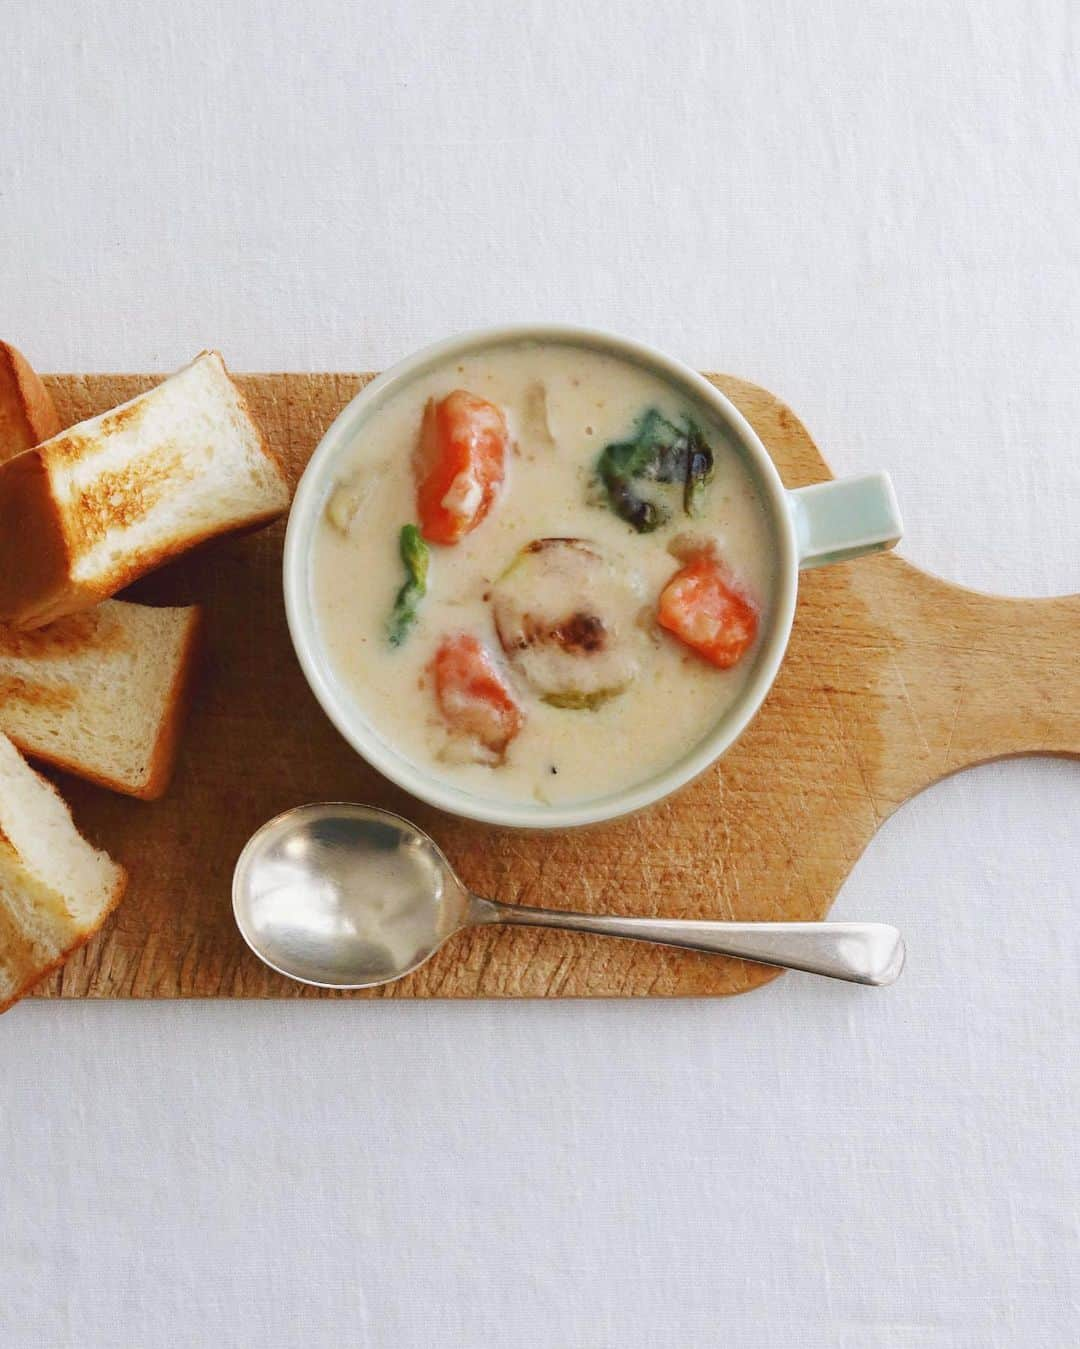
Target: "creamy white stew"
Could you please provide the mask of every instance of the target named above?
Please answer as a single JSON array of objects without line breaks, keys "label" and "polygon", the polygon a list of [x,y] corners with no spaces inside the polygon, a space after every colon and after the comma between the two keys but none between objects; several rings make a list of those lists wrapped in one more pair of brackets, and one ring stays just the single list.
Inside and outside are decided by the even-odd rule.
[{"label": "creamy white stew", "polygon": [[382,738],[431,774],[483,797],[551,803],[593,799],[647,780],[691,751],[737,698],[753,664],[774,580],[769,525],[748,469],[707,407],[649,370],[615,357],[568,344],[523,344],[477,353],[420,377],[373,412],[344,459],[317,531],[311,588],[318,622],[338,680]]}]

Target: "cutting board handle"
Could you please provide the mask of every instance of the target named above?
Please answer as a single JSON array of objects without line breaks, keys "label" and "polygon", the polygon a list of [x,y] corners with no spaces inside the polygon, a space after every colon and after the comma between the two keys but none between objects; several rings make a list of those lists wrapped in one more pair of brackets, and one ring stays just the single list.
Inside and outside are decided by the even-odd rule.
[{"label": "cutting board handle", "polygon": [[1016,599],[979,594],[926,577],[933,584],[926,596],[936,610],[930,632],[937,647],[937,666],[944,677],[941,687],[951,690],[952,712],[945,717],[941,774],[999,757],[1037,753],[1080,756],[1080,595],[1041,599]]}]

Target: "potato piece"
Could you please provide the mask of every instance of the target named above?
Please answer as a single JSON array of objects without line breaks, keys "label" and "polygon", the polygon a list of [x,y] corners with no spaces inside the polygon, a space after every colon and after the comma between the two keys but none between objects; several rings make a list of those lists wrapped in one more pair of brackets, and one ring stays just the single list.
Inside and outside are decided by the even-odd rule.
[{"label": "potato piece", "polygon": [[380,471],[365,470],[354,474],[336,485],[330,495],[325,510],[326,518],[341,535],[347,536],[368,504],[381,475]]},{"label": "potato piece", "polygon": [[545,450],[550,450],[556,448],[556,441],[551,427],[546,384],[538,380],[530,384],[524,392],[521,426],[523,435],[530,444]]}]

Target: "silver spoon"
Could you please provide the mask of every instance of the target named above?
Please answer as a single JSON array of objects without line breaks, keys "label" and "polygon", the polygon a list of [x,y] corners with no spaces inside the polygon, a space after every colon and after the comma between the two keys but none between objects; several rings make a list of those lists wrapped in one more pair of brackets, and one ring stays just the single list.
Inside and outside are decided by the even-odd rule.
[{"label": "silver spoon", "polygon": [[896,980],[904,964],[905,950],[899,931],[886,924],[845,922],[763,923],[606,916],[504,904],[469,893],[431,837],[404,819],[381,809],[346,803],[322,803],[297,807],[272,819],[253,835],[238,858],[233,881],[233,906],[239,929],[250,948],[271,968],[300,982],[339,989],[367,988],[396,980],[421,966],[453,935],[467,927],[499,924],[549,927],[619,937],[731,956],[865,984],[884,985]]}]

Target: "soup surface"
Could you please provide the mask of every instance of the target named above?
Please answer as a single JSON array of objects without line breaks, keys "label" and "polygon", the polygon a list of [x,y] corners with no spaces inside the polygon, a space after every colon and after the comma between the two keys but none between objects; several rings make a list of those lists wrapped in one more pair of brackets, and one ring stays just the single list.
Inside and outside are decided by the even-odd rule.
[{"label": "soup surface", "polygon": [[[373,412],[345,456],[317,529],[311,584],[317,621],[338,682],[382,738],[429,773],[483,798],[558,803],[594,799],[644,781],[677,762],[704,737],[738,696],[754,664],[774,579],[769,526],[750,472],[709,409],[653,372],[616,357],[575,346],[545,343],[497,347],[449,363],[417,379]],[[481,464],[442,482],[417,455],[421,436],[453,444],[438,416],[480,417],[470,444],[481,448]],[[485,473],[503,427],[501,482]],[[427,574],[406,593],[407,553]],[[452,542],[462,520],[474,522]]]}]

